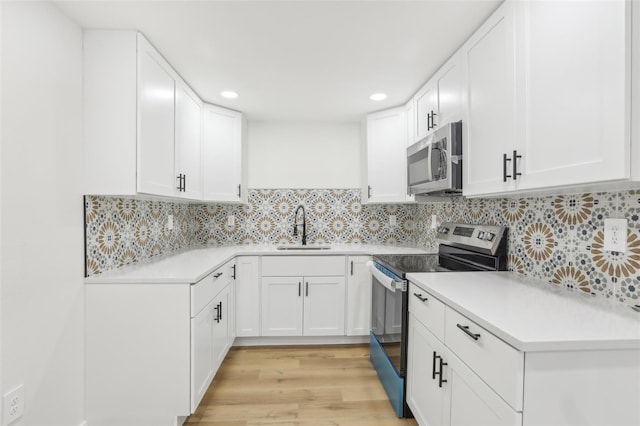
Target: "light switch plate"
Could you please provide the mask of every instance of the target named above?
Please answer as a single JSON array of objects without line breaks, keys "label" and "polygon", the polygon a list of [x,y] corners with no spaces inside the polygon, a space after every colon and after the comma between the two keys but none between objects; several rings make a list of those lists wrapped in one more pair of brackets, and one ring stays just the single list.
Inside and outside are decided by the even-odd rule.
[{"label": "light switch plate", "polygon": [[389,225],[391,226],[395,226],[397,222],[396,217],[395,215],[389,215]]},{"label": "light switch plate", "polygon": [[431,216],[431,226],[430,224],[431,229],[436,229],[437,227],[437,214],[436,216],[435,214]]},{"label": "light switch plate", "polygon": [[627,245],[627,219],[616,219],[610,218],[604,220],[604,250],[608,251],[625,252]]},{"label": "light switch plate", "polygon": [[171,215],[168,215],[167,226],[168,230],[173,230],[174,226],[173,215],[169,214]]}]

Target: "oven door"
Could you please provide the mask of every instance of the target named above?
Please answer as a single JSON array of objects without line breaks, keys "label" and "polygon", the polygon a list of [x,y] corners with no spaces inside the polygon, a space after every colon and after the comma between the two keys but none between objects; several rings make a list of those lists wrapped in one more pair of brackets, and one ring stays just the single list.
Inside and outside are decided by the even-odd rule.
[{"label": "oven door", "polygon": [[374,266],[370,268],[372,275],[372,335],[377,341],[400,377],[405,377],[406,359],[407,311],[407,301],[406,282],[397,276],[389,277]]}]

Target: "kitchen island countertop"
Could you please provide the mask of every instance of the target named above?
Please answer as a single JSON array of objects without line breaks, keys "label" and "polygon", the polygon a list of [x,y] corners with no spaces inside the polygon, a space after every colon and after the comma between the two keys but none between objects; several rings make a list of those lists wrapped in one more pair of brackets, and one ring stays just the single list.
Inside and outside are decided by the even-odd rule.
[{"label": "kitchen island countertop", "polygon": [[520,351],[591,350],[622,349],[640,349],[640,313],[614,300],[600,299],[578,290],[573,291],[509,272],[452,272],[439,274],[417,273],[408,274],[407,278],[436,298]]}]

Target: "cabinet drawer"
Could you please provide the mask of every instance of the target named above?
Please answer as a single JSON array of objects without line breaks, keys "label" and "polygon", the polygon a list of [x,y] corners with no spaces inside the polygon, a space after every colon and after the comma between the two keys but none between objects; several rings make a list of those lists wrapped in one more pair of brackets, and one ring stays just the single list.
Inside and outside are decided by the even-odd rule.
[{"label": "cabinet drawer", "polygon": [[442,341],[444,341],[445,333],[445,305],[440,301],[413,283],[409,283],[409,311],[433,334]]},{"label": "cabinet drawer", "polygon": [[289,256],[284,255],[280,256],[266,256],[262,258],[262,276],[345,276],[346,265],[344,256]]},{"label": "cabinet drawer", "polygon": [[194,318],[228,283],[231,278],[230,271],[231,261],[216,270],[201,280],[196,283],[191,285],[191,317]]},{"label": "cabinet drawer", "polygon": [[467,365],[516,411],[522,411],[523,395],[524,354],[510,346],[475,323],[447,306],[445,317],[445,345]]}]

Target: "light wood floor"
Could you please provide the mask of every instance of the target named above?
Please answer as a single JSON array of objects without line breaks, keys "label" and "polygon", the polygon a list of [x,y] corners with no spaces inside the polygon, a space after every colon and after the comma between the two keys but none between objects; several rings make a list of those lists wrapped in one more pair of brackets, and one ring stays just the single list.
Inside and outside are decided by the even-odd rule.
[{"label": "light wood floor", "polygon": [[186,421],[185,425],[225,425],[229,426],[260,425],[333,425],[370,426],[417,425],[414,419],[398,419],[393,410],[370,362],[368,345],[232,348],[203,399],[197,411]]}]

